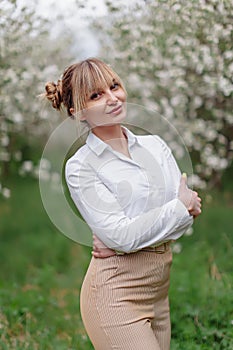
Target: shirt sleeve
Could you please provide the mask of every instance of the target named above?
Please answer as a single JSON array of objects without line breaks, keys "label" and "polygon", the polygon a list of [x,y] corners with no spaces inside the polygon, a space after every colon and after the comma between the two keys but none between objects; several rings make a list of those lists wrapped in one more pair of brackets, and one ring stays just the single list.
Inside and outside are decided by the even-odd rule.
[{"label": "shirt sleeve", "polygon": [[65,175],[67,184],[72,198],[81,215],[91,229],[104,244],[110,248],[119,251],[127,253],[138,250],[151,245],[157,244],[162,241],[166,240],[179,238],[192,223],[192,218],[183,204],[177,197],[160,207],[154,208],[133,218],[127,217],[114,195],[99,178],[97,172],[92,168],[90,164],[86,164],[77,158],[68,159],[65,169]]}]

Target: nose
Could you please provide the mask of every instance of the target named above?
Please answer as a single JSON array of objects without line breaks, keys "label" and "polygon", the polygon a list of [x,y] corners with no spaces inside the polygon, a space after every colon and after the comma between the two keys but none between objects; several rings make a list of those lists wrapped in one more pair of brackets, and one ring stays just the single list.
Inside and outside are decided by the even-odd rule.
[{"label": "nose", "polygon": [[112,105],[117,103],[118,102],[118,98],[117,97],[111,89],[109,89],[106,91],[107,103],[108,105]]}]

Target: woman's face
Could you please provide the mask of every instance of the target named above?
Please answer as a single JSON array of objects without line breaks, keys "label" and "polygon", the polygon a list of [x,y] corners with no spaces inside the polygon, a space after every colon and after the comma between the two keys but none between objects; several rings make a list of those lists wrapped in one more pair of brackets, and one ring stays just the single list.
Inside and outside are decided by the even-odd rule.
[{"label": "woman's face", "polygon": [[90,95],[87,102],[85,110],[82,111],[80,120],[86,120],[91,128],[98,126],[102,126],[118,124],[124,120],[126,116],[126,94],[122,87],[117,82],[113,80],[112,84],[100,91],[93,91]]}]

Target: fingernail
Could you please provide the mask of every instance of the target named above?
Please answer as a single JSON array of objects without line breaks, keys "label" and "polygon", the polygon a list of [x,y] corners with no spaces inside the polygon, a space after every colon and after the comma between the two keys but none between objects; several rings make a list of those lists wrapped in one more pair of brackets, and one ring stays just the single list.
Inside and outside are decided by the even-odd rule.
[{"label": "fingernail", "polygon": [[187,178],[187,174],[185,173],[186,172],[182,173],[182,176],[186,178]]}]

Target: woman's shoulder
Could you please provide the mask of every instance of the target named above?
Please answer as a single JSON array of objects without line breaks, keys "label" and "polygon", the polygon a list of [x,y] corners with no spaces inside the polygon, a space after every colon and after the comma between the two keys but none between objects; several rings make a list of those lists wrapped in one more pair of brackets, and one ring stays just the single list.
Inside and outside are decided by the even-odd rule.
[{"label": "woman's shoulder", "polygon": [[157,144],[159,146],[163,147],[167,147],[167,145],[163,138],[160,136],[156,134],[151,134],[147,135],[138,135],[137,137],[140,142],[153,145]]},{"label": "woman's shoulder", "polygon": [[167,157],[170,155],[171,151],[170,147],[168,145],[164,139],[160,136],[156,134],[152,134],[154,135],[142,135],[138,137],[138,140],[146,147],[150,150],[155,150],[160,153],[165,155]]},{"label": "woman's shoulder", "polygon": [[88,155],[88,147],[85,143],[84,145],[77,149],[74,154],[67,159],[65,165],[66,171],[70,171],[69,170],[74,168],[75,166],[76,170],[82,163],[82,165],[85,164],[85,159]]}]

